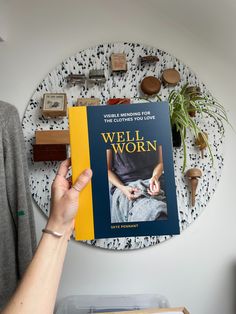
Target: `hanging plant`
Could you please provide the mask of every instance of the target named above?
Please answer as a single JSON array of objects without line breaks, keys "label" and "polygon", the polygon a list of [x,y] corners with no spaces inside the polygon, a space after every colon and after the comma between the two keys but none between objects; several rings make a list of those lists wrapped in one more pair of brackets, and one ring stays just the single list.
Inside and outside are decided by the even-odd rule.
[{"label": "hanging plant", "polygon": [[[211,161],[213,166],[214,160],[210,144],[208,139],[208,135],[200,129],[194,117],[199,116],[204,119],[208,116],[214,119],[215,122],[221,135],[223,135],[225,130],[224,127],[224,123],[231,125],[228,119],[226,111],[223,106],[210,96],[201,92],[199,86],[192,86],[187,83],[179,90],[172,90],[167,99],[169,104],[170,118],[172,130],[173,144],[174,147],[183,147],[183,159],[182,172],[185,172],[187,161],[187,143],[186,145],[187,129],[195,138],[195,144],[203,154],[203,149],[207,148],[209,152]],[[154,101],[153,98],[148,97],[139,97],[138,100],[150,101]],[[155,101],[164,101],[159,95],[155,95]]]},{"label": "hanging plant", "polygon": [[186,139],[187,131],[188,129],[196,139],[201,140],[201,147],[208,148],[208,149],[212,163],[213,163],[213,156],[210,144],[206,135],[200,128],[194,118],[194,116],[198,114],[203,120],[207,116],[213,118],[217,125],[220,133],[224,135],[224,124],[225,122],[229,124],[226,111],[225,111],[224,107],[211,97],[200,92],[198,87],[189,86],[188,84],[185,84],[179,92],[175,90],[171,91],[168,97],[169,106],[170,110],[170,118],[172,129],[174,128],[180,133],[181,141],[183,148],[183,164],[182,171],[184,172],[186,167],[187,153]]}]

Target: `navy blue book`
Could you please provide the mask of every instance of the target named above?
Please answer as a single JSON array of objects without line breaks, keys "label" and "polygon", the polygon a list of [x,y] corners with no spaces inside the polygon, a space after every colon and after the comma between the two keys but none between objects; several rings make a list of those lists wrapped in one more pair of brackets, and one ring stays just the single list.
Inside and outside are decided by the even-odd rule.
[{"label": "navy blue book", "polygon": [[172,152],[172,137],[169,114],[169,106],[167,102],[153,102],[151,103],[140,103],[127,105],[75,107],[69,108],[69,117],[73,184],[84,169],[91,168],[93,172],[92,180],[80,194],[79,206],[75,221],[75,240],[89,240],[102,238],[169,235],[179,234],[179,226]]}]

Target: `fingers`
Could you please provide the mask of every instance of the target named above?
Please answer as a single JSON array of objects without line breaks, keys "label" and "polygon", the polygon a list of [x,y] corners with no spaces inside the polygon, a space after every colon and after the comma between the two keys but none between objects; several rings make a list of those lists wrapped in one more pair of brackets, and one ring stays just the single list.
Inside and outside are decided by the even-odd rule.
[{"label": "fingers", "polygon": [[151,180],[150,185],[149,187],[151,192],[153,192],[154,184],[153,180],[152,182]]},{"label": "fingers", "polygon": [[158,181],[156,185],[156,192],[159,193],[160,191],[160,182]]},{"label": "fingers", "polygon": [[154,193],[157,192],[158,192],[158,186],[156,184],[152,184],[151,186],[150,184],[150,191]]},{"label": "fingers", "polygon": [[88,183],[91,179],[92,175],[92,171],[91,169],[87,169],[82,172],[73,186],[70,190],[71,191],[73,190],[75,192],[79,192],[83,190],[84,188]]},{"label": "fingers", "polygon": [[160,190],[160,186],[158,183],[157,187],[156,185],[153,191],[152,190],[151,191],[149,187],[147,190],[148,194],[152,196],[155,196],[159,194]]},{"label": "fingers", "polygon": [[147,191],[150,196],[154,196],[158,195],[158,192],[153,192],[149,189],[147,189]]},{"label": "fingers", "polygon": [[155,178],[151,183],[150,186],[150,190],[153,192],[157,192],[158,186],[158,182]]},{"label": "fingers", "polygon": [[141,191],[137,188],[135,187],[134,187],[129,187],[129,191],[132,193]]},{"label": "fingers", "polygon": [[130,201],[134,199],[136,197],[132,194],[130,192],[128,196],[127,196]]},{"label": "fingers", "polygon": [[130,198],[128,199],[132,200],[136,199],[140,196],[138,195],[131,194]]},{"label": "fingers", "polygon": [[147,189],[148,194],[152,196],[156,194],[149,189]]},{"label": "fingers", "polygon": [[69,158],[67,159],[62,162],[61,163],[58,169],[57,174],[57,175],[61,176],[66,177],[67,174],[70,166],[71,166],[71,159]]},{"label": "fingers", "polygon": [[128,195],[129,200],[133,200],[138,198],[140,195],[139,194],[129,193],[129,197]]},{"label": "fingers", "polygon": [[159,180],[158,182],[155,178],[154,180],[151,180],[150,183],[149,187],[150,191],[154,193],[159,192],[160,187]]},{"label": "fingers", "polygon": [[129,195],[127,196],[129,200],[133,200],[138,198],[140,196],[139,192],[138,194],[136,193],[141,191],[137,188],[135,187],[129,187]]}]

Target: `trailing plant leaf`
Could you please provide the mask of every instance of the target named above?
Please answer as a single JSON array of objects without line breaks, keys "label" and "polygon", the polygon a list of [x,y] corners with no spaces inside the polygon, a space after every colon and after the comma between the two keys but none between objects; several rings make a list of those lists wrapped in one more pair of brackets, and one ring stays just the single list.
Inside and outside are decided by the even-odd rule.
[{"label": "trailing plant leaf", "polygon": [[[195,119],[191,115],[193,112],[201,117],[202,120],[208,116],[214,120],[218,128],[219,131],[223,136],[224,132],[224,123],[228,124],[232,127],[228,119],[226,111],[223,106],[209,95],[203,94],[197,86],[190,86],[187,82],[179,91],[173,90],[169,94],[168,98],[170,118],[172,129],[175,128],[176,131],[180,133],[182,146],[183,146],[183,159],[182,172],[184,172],[186,168],[187,162],[187,151],[186,138],[187,130],[189,130],[192,135],[196,138],[200,133],[204,139],[206,143],[207,148],[209,152],[211,161],[213,166],[214,161],[214,157],[212,151],[211,146],[208,139],[198,125]],[[156,95],[156,99],[150,98],[138,98],[148,101],[163,101],[159,95]]]},{"label": "trailing plant leaf", "polygon": [[190,116],[191,113],[197,113],[203,119],[208,116],[214,119],[219,130],[221,134],[224,134],[224,122],[230,124],[227,115],[226,111],[223,106],[216,101],[211,96],[202,94],[199,88],[190,87],[187,83],[178,91],[174,90],[169,93],[168,100],[170,108],[170,119],[172,127],[175,126],[177,131],[179,131],[181,136],[181,140],[183,147],[183,159],[182,172],[184,172],[186,167],[187,159],[186,132],[187,128],[193,136],[197,137],[200,133],[206,142],[206,146],[209,152],[211,161],[213,166],[214,158],[210,144],[207,137],[204,134],[198,125],[195,119]]}]

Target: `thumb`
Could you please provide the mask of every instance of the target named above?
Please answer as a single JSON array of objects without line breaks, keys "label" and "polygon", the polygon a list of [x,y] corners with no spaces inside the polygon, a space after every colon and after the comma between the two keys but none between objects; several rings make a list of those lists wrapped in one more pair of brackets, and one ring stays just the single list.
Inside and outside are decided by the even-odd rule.
[{"label": "thumb", "polygon": [[91,179],[92,175],[92,170],[90,169],[85,169],[80,175],[73,186],[72,186],[70,190],[73,190],[74,192],[78,192],[82,191],[87,184],[88,184]]}]

